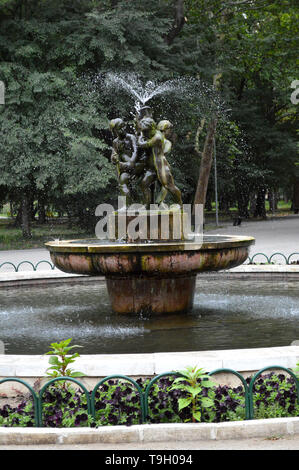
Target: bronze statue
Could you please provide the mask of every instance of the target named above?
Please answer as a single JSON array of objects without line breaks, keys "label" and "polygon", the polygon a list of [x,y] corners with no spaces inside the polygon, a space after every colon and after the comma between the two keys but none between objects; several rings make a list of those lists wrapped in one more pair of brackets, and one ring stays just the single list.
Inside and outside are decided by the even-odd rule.
[{"label": "bronze statue", "polygon": [[167,120],[162,120],[156,125],[155,121],[151,118],[145,117],[140,122],[140,128],[142,132],[137,141],[138,147],[143,148],[148,150],[147,172],[142,182],[147,188],[157,179],[161,187],[160,192],[155,202],[159,204],[163,202],[168,191],[170,192],[176,202],[181,206],[183,205],[180,191],[174,183],[174,181],[169,164],[165,156],[171,150],[172,144],[167,138],[169,131],[172,127],[172,124]]},{"label": "bronze statue", "polygon": [[[136,186],[140,187],[143,197],[143,202],[148,209],[151,203],[162,204],[168,192],[172,195],[176,203],[182,206],[182,200],[180,191],[175,184],[166,156],[171,150],[172,146],[171,142],[167,138],[172,125],[168,120],[162,120],[157,125],[152,117],[152,113],[150,107],[144,106],[139,110],[135,120],[135,131],[137,136],[126,132],[125,123],[122,119],[118,118],[110,121],[110,128],[114,135],[111,158],[112,163],[116,165],[121,194],[127,198],[130,202],[135,202],[133,193]],[[159,194],[155,200],[155,186],[159,186]]]},{"label": "bronze statue", "polygon": [[136,139],[134,135],[126,133],[125,123],[121,118],[117,118],[110,121],[110,128],[115,138],[113,141],[111,157],[111,161],[116,167],[120,190],[121,194],[126,197],[126,199],[132,202],[133,178],[137,154]]}]

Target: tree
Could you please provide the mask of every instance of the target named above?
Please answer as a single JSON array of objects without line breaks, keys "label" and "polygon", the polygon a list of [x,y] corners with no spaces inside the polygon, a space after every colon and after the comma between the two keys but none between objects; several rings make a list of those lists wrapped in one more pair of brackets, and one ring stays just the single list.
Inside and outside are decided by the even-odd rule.
[{"label": "tree", "polygon": [[[30,217],[33,201],[41,209],[49,204],[91,226],[95,207],[104,198],[114,200],[117,195],[116,175],[110,161],[111,136],[108,127],[109,119],[118,116],[131,120],[132,98],[126,94],[116,96],[114,92],[108,93],[102,84],[108,72],[129,72],[133,70],[145,80],[164,81],[181,77],[183,82],[194,81],[193,93],[182,97],[179,92],[170,101],[157,100],[152,103],[156,114],[173,120],[176,140],[170,159],[176,179],[186,202],[193,201],[197,187],[202,201],[212,193],[213,180],[209,178],[215,141],[219,167],[224,172],[220,176],[221,188],[231,188],[229,198],[226,190],[224,199],[237,201],[240,213],[248,214],[248,202],[253,193],[260,195],[256,214],[262,214],[265,192],[292,184],[296,158],[296,108],[290,101],[290,83],[295,77],[296,32],[298,15],[292,1],[236,0],[159,0],[130,2],[123,0],[51,0],[47,1],[0,0],[0,79],[6,83],[6,104],[0,108],[0,189],[6,192],[4,198],[23,208],[24,236],[30,236]],[[237,138],[237,133],[247,142],[247,152]],[[236,150],[227,141],[233,139]],[[212,86],[217,82],[217,94]]]},{"label": "tree", "polygon": [[[295,120],[294,110],[290,111],[291,105],[289,97],[290,77],[294,77],[296,58],[296,42],[294,31],[298,30],[298,16],[293,3],[289,1],[277,2],[278,1],[266,2],[262,0],[234,2],[230,1],[220,2],[215,0],[208,3],[208,8],[204,9],[204,2],[187,2],[190,8],[188,16],[190,21],[200,29],[200,23],[204,29],[202,47],[213,58],[209,76],[219,73],[220,89],[231,111],[231,117],[242,129],[254,156],[253,164],[261,170],[256,175],[254,188],[258,193],[257,215],[264,215],[263,203],[266,190],[276,185],[283,175],[290,175],[295,156],[294,124]],[[240,212],[247,213],[242,207],[249,198],[249,193],[240,205]],[[288,116],[289,131],[281,123]],[[202,76],[207,75],[206,68],[202,67]],[[198,188],[203,187],[200,176]],[[288,155],[288,159],[283,159],[282,154]],[[204,158],[201,164],[206,167]],[[209,171],[203,173],[208,177]],[[244,185],[243,194],[245,189],[249,185]]]}]

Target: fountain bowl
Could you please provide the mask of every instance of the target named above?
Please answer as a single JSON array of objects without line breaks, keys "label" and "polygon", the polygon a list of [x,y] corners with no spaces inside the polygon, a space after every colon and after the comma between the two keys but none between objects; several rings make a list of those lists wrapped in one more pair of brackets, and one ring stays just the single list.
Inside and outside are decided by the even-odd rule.
[{"label": "fountain bowl", "polygon": [[250,247],[255,241],[253,237],[243,236],[203,235],[201,244],[193,240],[125,243],[116,241],[95,239],[50,241],[46,245],[55,266],[63,272],[93,276],[105,276],[112,309],[117,313],[129,314],[151,313],[156,314],[186,312],[192,309],[197,273],[204,272],[226,270],[244,263],[248,256]]}]

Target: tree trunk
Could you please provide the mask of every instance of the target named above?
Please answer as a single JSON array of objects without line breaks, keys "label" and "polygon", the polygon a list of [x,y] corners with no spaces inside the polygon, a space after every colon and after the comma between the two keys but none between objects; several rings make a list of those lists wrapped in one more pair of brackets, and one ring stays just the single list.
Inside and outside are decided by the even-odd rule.
[{"label": "tree trunk", "polygon": [[31,223],[30,225],[31,219],[31,208],[30,199],[28,195],[24,195],[22,201],[22,224],[21,222],[22,230],[22,234],[24,239],[28,239],[32,238],[31,229]]},{"label": "tree trunk", "polygon": [[175,8],[174,21],[172,27],[168,33],[166,39],[167,44],[170,46],[181,31],[182,30],[186,20],[185,21],[184,10],[184,0],[176,0],[174,10]]},{"label": "tree trunk", "polygon": [[274,208],[277,212],[278,208],[278,204],[280,199],[280,195],[279,191],[275,191],[274,194]]},{"label": "tree trunk", "polygon": [[198,181],[194,201],[193,214],[195,211],[195,204],[201,204],[204,206],[206,201],[206,197],[209,179],[213,159],[214,149],[214,142],[216,130],[217,122],[217,117],[209,123],[203,151],[201,161]]},{"label": "tree trunk", "polygon": [[45,204],[43,200],[41,199],[39,200],[38,201],[38,219],[39,223],[44,224],[46,221],[46,213]]},{"label": "tree trunk", "polygon": [[277,209],[277,205],[278,203],[277,198],[277,194],[274,190],[270,190],[268,193],[269,207],[270,210],[273,214]]},{"label": "tree trunk", "polygon": [[227,196],[228,195],[222,195],[219,199],[219,211],[221,211],[227,214],[231,213],[230,212],[229,207],[230,209],[230,202]]},{"label": "tree trunk", "polygon": [[264,188],[259,189],[259,190],[257,194],[256,205],[256,209],[254,215],[256,217],[260,217],[266,219],[265,199],[265,194],[266,192]]},{"label": "tree trunk", "polygon": [[248,219],[249,217],[248,204],[249,206],[249,195],[243,191],[240,191],[237,201],[238,201],[238,212],[240,217],[243,218]]},{"label": "tree trunk", "polygon": [[292,209],[296,215],[299,211],[299,177],[296,177],[294,183],[293,188],[293,192]]},{"label": "tree trunk", "polygon": [[251,193],[250,196],[249,200],[250,208],[250,215],[253,216],[254,216],[256,209],[256,193]]},{"label": "tree trunk", "polygon": [[14,227],[21,227],[22,223],[22,204],[20,203],[17,208],[16,211],[16,216],[14,222]]}]

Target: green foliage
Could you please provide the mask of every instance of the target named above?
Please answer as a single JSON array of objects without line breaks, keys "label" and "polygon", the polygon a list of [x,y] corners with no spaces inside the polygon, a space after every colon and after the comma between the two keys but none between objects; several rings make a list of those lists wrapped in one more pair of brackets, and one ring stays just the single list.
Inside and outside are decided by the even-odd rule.
[{"label": "green foliage", "polygon": [[2,416],[0,414],[0,427],[4,426],[7,427],[23,427],[32,426],[33,416],[34,414],[33,405],[30,401],[24,405],[21,409],[19,408],[12,409],[6,405],[7,413],[3,413]]},{"label": "green foliage", "polygon": [[[297,48],[298,12],[294,2],[288,0],[267,2],[260,0],[236,2],[215,0],[185,0],[182,27],[178,29],[177,0],[127,1],[96,0],[28,1],[0,0],[0,78],[6,85],[5,105],[0,107],[0,203],[10,201],[19,206],[24,194],[44,204],[51,204],[90,227],[95,225],[94,212],[98,203],[113,201],[117,195],[116,175],[110,161],[111,136],[108,127],[109,119],[116,116],[130,117],[133,102],[129,96],[115,96],[101,88],[100,83],[107,72],[136,72],[144,80],[153,79],[163,81],[179,77],[196,78],[210,86],[218,73],[218,89],[229,115],[219,110],[221,121],[216,138],[217,160],[219,164],[220,195],[226,205],[247,206],[250,193],[270,189],[288,189],[292,183],[297,157],[296,139],[298,108],[290,102],[292,80],[297,78]],[[174,122],[175,140],[170,160],[176,180],[183,194],[184,202],[192,202],[197,182],[200,159],[195,143],[200,122],[217,110],[195,105],[176,96],[169,100],[154,103],[156,113]],[[203,148],[206,131],[206,126],[198,139],[199,149]],[[214,197],[213,177],[209,189],[209,199]],[[200,99],[208,101],[212,97],[203,94]]]},{"label": "green foliage", "polygon": [[71,339],[63,340],[59,343],[51,343],[51,351],[44,354],[51,356],[48,363],[52,365],[46,370],[46,374],[54,378],[67,376],[68,377],[81,377],[85,375],[84,373],[76,371],[67,367],[71,364],[74,363],[76,358],[80,357],[78,353],[69,354],[72,349],[80,347],[81,346],[75,345],[69,346]]},{"label": "green foliage", "polygon": [[213,407],[213,398],[210,396],[203,396],[203,388],[207,389],[215,386],[215,383],[211,380],[209,376],[203,369],[199,369],[195,367],[188,367],[184,370],[179,372],[182,376],[175,379],[170,390],[178,389],[186,392],[186,398],[179,398],[178,405],[179,403],[179,411],[191,405],[192,413],[192,422],[201,421],[202,413],[202,409]]}]

